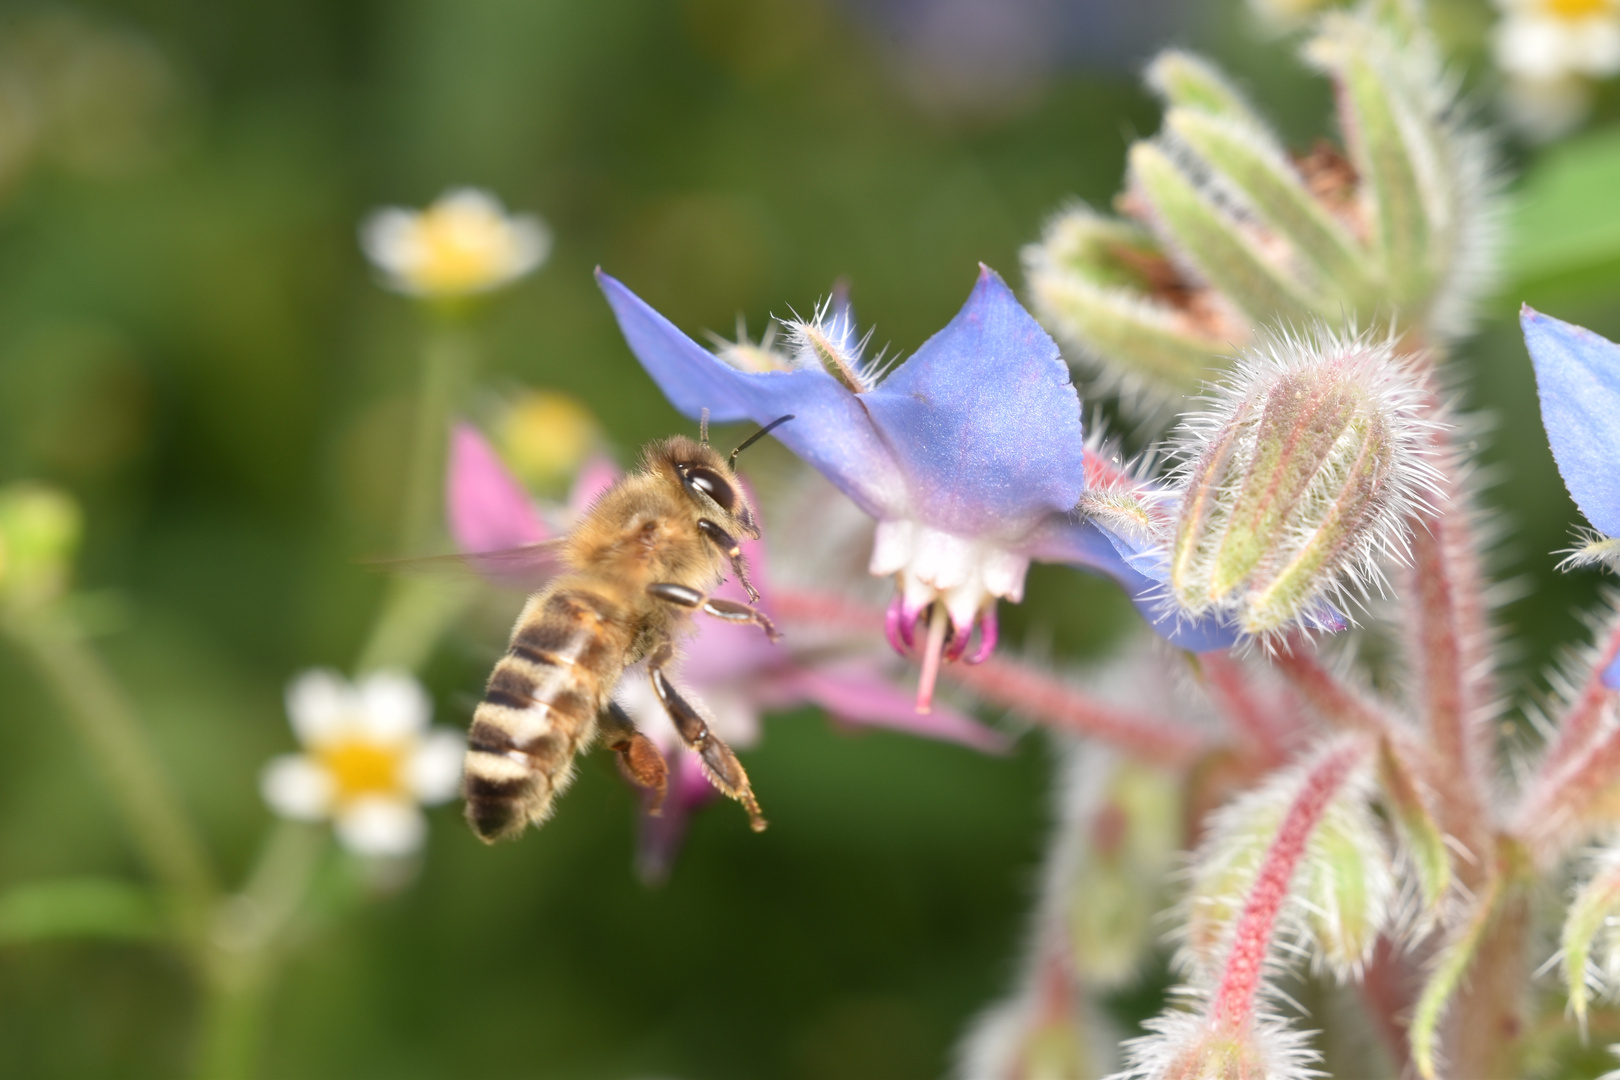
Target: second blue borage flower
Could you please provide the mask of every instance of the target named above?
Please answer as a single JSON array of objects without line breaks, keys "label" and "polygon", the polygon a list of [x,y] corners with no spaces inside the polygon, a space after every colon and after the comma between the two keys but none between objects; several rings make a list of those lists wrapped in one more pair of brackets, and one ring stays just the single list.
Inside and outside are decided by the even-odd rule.
[{"label": "second blue borage flower", "polygon": [[870,569],[875,576],[896,576],[899,588],[889,614],[892,642],[921,651],[923,673],[918,708],[928,708],[941,659],[983,659],[994,646],[996,600],[1020,601],[1031,559],[1071,563],[1110,575],[1124,585],[1166,638],[1192,650],[1225,648],[1237,635],[1214,623],[1185,620],[1157,603],[1159,584],[1134,571],[1095,525],[1074,514],[1086,486],[1086,446],[1079,398],[1055,344],[994,272],[983,266],[969,300],[951,322],[880,380],[861,358],[847,306],[822,307],[813,321],[790,324],[793,354],[774,354],[767,370],[739,370],[699,345],[615,279],[599,271],[597,276],[632,350],[675,407],[688,417],[766,423],[790,411],[799,418],[774,434],[798,456],[819,470],[878,523]]}]

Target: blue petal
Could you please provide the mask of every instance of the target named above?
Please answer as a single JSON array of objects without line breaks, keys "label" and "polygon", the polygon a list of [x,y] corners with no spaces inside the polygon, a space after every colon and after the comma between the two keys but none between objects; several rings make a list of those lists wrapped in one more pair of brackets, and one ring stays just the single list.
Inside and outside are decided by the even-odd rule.
[{"label": "blue petal", "polygon": [[1586,329],[1539,313],[1525,305],[1521,311],[1521,326],[1534,365],[1544,425],[1557,466],[1572,498],[1590,523],[1607,536],[1620,536],[1620,419],[1620,346]]},{"label": "blue petal", "polygon": [[1071,510],[1084,490],[1084,438],[1079,397],[1054,341],[1024,309],[998,275],[984,266],[967,303],[952,321],[861,400],[899,462],[911,489],[916,517],[957,535],[1019,535],[1044,515]]},{"label": "blue petal", "polygon": [[774,430],[774,436],[823,474],[870,515],[881,520],[906,515],[907,493],[898,464],[855,394],[820,369],[762,373],[741,372],[724,363],[687,336],[618,281],[598,269],[597,277],[631,350],[677,410],[695,420],[706,407],[715,423],[750,419],[762,425],[791,412],[797,419]]},{"label": "blue petal", "polygon": [[1123,587],[1156,634],[1179,647],[1194,652],[1223,650],[1232,647],[1242,636],[1236,625],[1213,616],[1194,619],[1180,613],[1165,601],[1165,586],[1133,569],[1107,534],[1090,521],[1055,518],[1041,527],[1030,550],[1033,557],[1042,561],[1063,563],[1081,567],[1111,577]]},{"label": "blue petal", "polygon": [[1620,689],[1620,654],[1606,666],[1600,677],[1602,684],[1610,689]]}]

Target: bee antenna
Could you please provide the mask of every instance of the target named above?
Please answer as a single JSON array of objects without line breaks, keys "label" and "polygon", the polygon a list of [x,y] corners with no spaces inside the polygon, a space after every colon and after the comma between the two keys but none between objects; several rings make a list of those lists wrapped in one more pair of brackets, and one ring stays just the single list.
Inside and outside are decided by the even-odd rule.
[{"label": "bee antenna", "polygon": [[708,445],[708,429],[709,409],[705,407],[701,409],[700,420],[700,444],[704,445]]},{"label": "bee antenna", "polygon": [[743,451],[776,428],[789,421],[795,419],[795,414],[789,414],[778,418],[765,426],[748,438],[731,452],[729,463],[730,470],[735,474],[735,464],[738,456]]}]

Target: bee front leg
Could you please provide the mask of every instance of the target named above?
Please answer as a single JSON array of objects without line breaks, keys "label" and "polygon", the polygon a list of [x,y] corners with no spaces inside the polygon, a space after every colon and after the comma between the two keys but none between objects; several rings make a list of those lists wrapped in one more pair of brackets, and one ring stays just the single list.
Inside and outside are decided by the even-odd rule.
[{"label": "bee front leg", "polygon": [[760,626],[771,642],[779,641],[781,636],[770,619],[755,607],[724,599],[709,597],[698,590],[676,583],[656,583],[647,587],[648,593],[658,599],[689,609],[701,609],[705,614],[731,622],[750,623]]},{"label": "bee front leg", "polygon": [[739,543],[717,524],[707,519],[700,519],[697,526],[700,532],[729,558],[733,570],[752,602],[759,602],[760,596],[749,579],[746,564]]},{"label": "bee front leg", "polygon": [[766,828],[766,822],[750,786],[746,772],[728,745],[710,730],[706,722],[696,709],[679,694],[663,671],[673,656],[673,651],[666,643],[649,659],[648,672],[654,689],[684,742],[699,755],[706,777],[717,790],[743,804],[750,818],[751,828],[757,832]]},{"label": "bee front leg", "polygon": [[621,771],[632,784],[648,792],[652,798],[647,812],[653,816],[660,816],[667,789],[667,765],[663,756],[655,744],[636,728],[631,718],[618,703],[610,701],[606,711],[599,720],[599,727],[605,737],[606,745],[617,754]]}]

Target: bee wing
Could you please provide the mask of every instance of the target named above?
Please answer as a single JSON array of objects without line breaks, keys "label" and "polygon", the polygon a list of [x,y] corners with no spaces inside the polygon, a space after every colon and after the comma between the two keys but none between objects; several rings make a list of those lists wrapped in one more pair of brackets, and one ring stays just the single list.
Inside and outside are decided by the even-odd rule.
[{"label": "bee wing", "polygon": [[536,592],[563,569],[562,552],[566,538],[559,537],[536,543],[501,550],[400,559],[372,560],[369,565],[386,572],[464,575],[472,573],[499,587],[527,592]]}]

